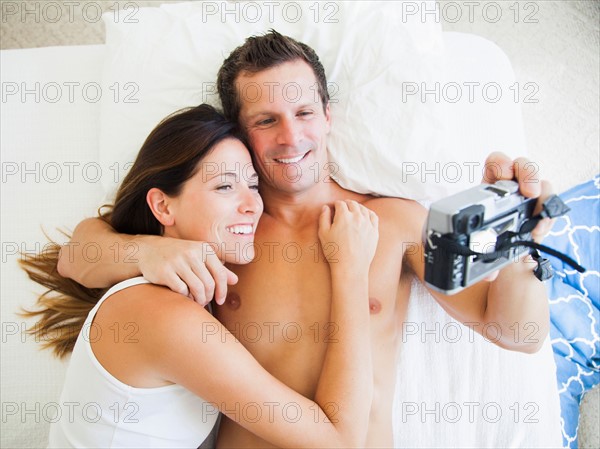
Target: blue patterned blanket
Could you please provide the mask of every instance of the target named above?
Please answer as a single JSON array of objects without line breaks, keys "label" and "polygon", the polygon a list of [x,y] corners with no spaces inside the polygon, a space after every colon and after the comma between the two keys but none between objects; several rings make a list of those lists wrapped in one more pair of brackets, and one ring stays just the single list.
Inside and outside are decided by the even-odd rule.
[{"label": "blue patterned blanket", "polygon": [[555,272],[554,277],[546,283],[550,299],[551,337],[557,369],[557,379],[561,405],[563,444],[569,448],[577,448],[577,433],[579,418],[579,405],[584,393],[600,382],[600,315],[599,311],[600,279],[600,176],[596,176],[593,180],[574,187],[560,196],[572,210],[565,216],[558,218],[550,234],[542,243],[570,256],[587,269],[586,273],[581,274],[554,257],[549,257]]}]

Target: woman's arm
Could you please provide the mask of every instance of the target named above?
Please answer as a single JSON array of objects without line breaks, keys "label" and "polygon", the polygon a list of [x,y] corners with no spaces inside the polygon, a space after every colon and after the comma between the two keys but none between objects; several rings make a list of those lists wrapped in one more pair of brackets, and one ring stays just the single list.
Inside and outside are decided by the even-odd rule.
[{"label": "woman's arm", "polygon": [[[184,386],[204,399],[215,404],[223,413],[253,433],[275,445],[283,447],[340,447],[363,446],[365,442],[372,399],[372,372],[370,346],[368,299],[368,271],[377,243],[377,216],[355,202],[336,204],[335,218],[332,225],[328,208],[321,216],[320,237],[323,244],[335,243],[337,261],[329,260],[332,276],[332,295],[331,318],[339,327],[336,337],[337,342],[329,343],[314,402],[299,394],[269,374],[235,338],[217,320],[195,304],[179,296],[173,302],[161,297],[145,308],[162,319],[155,321],[151,332],[140,332],[140,343],[150,354],[157,374],[162,378]],[[241,413],[249,407],[253,413]]]}]

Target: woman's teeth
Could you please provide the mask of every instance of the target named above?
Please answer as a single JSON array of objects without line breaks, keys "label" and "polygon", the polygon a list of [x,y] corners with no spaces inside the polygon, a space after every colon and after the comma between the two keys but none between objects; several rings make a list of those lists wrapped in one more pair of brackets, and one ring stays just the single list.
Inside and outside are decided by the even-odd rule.
[{"label": "woman's teeth", "polygon": [[254,228],[250,225],[236,225],[234,226],[226,227],[226,230],[231,233],[236,234],[251,234]]}]

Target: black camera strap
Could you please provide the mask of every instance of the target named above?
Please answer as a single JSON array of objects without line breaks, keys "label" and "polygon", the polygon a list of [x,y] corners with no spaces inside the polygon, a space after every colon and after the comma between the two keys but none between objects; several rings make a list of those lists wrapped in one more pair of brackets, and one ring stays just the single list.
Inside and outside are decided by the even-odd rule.
[{"label": "black camera strap", "polygon": [[507,233],[509,238],[504,240],[501,244],[496,246],[495,251],[484,253],[475,252],[468,247],[457,242],[449,237],[436,234],[430,236],[431,243],[442,248],[449,252],[463,256],[478,256],[484,261],[494,261],[503,256],[508,249],[519,246],[529,247],[531,250],[530,254],[537,263],[537,267],[534,271],[534,274],[539,280],[544,281],[552,277],[553,271],[548,259],[541,257],[539,251],[556,257],[577,271],[582,273],[587,270],[570,257],[552,248],[535,242],[531,240],[512,240],[515,238],[521,237],[521,238],[532,231],[539,222],[544,218],[554,218],[565,214],[570,210],[557,195],[553,195],[544,202],[542,211],[539,215],[535,216],[524,222],[518,232],[513,232]]},{"label": "black camera strap", "polygon": [[505,251],[513,247],[522,246],[528,247],[532,249],[531,254],[533,259],[537,262],[538,267],[533,271],[537,278],[543,281],[552,277],[552,270],[548,259],[541,257],[539,251],[549,254],[559,259],[579,272],[582,273],[587,270],[574,260],[568,256],[552,248],[532,241],[524,240],[507,241],[503,244],[496,247],[496,250],[488,253],[480,253],[472,250],[466,246],[461,244],[446,237],[432,234],[431,239],[432,243],[450,252],[463,256],[478,256],[484,261],[493,261],[503,256]]}]

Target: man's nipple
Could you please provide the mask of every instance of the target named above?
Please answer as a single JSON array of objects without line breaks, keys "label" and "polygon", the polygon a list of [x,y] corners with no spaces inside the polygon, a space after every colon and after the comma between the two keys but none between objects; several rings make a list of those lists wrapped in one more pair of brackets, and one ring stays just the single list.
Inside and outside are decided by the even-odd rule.
[{"label": "man's nipple", "polygon": [[229,292],[226,297],[225,305],[229,308],[233,310],[237,310],[241,305],[241,299],[239,295],[239,294],[233,292]]},{"label": "man's nipple", "polygon": [[371,314],[377,314],[381,311],[382,307],[381,303],[378,299],[374,297],[370,297],[369,300],[369,309]]}]

